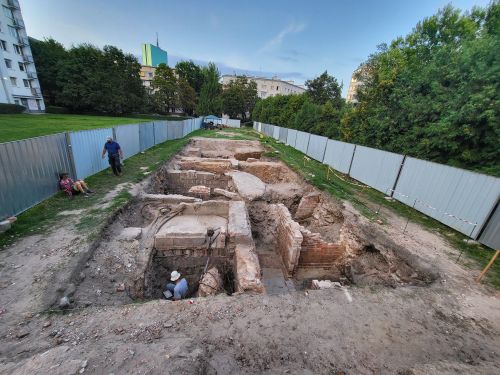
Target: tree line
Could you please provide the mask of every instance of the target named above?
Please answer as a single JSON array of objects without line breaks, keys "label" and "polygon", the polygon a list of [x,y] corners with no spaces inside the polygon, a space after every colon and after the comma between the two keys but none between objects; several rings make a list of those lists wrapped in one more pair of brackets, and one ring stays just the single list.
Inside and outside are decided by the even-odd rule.
[{"label": "tree line", "polygon": [[214,62],[205,66],[200,66],[191,61],[179,61],[174,69],[162,63],[156,68],[150,88],[145,87],[140,78],[141,66],[134,55],[126,53],[114,46],[106,46],[101,49],[90,44],[83,44],[66,49],[62,44],[53,39],[37,40],[30,37],[30,42],[42,91],[48,106],[63,107],[74,113],[107,113],[117,115],[132,113],[152,113],[167,114],[181,109],[185,114],[201,116],[211,114],[219,115],[223,113],[246,120],[253,109],[257,100],[257,89],[255,83],[249,81],[244,77],[239,77],[225,87],[220,83],[221,75]]},{"label": "tree line", "polygon": [[301,95],[279,96],[267,98],[257,103],[253,112],[254,120],[306,131],[336,139],[409,155],[429,160],[500,176],[500,101],[500,3],[495,1],[485,8],[476,7],[465,13],[448,5],[434,15],[418,23],[409,35],[393,40],[389,45],[383,44],[358,68],[357,77],[361,84],[357,91],[357,103],[353,106],[340,98],[340,86],[335,78],[325,73],[313,80],[306,82],[307,92]]}]

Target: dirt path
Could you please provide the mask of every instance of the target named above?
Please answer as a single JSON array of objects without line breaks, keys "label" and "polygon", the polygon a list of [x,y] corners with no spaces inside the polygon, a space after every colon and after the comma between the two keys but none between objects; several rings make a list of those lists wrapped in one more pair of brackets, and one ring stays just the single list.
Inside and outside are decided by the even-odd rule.
[{"label": "dirt path", "polygon": [[[428,286],[376,287],[344,287],[325,290],[280,292],[275,294],[221,296],[174,302],[161,301],[115,306],[89,306],[61,313],[41,313],[62,293],[72,288],[68,281],[92,250],[92,243],[75,228],[78,214],[66,213],[57,228],[43,236],[27,237],[0,253],[0,373],[4,374],[236,374],[496,374],[500,373],[500,308],[499,293],[473,281],[475,274],[453,261],[458,253],[445,239],[412,223],[411,233],[404,235],[400,228],[406,221],[389,210],[381,212],[388,224],[377,227],[417,257],[433,264],[439,274],[438,279]],[[259,254],[266,273],[279,269],[274,258],[261,249]],[[346,210],[356,215],[356,210],[346,203]],[[138,185],[130,189],[134,192],[142,190]]]}]

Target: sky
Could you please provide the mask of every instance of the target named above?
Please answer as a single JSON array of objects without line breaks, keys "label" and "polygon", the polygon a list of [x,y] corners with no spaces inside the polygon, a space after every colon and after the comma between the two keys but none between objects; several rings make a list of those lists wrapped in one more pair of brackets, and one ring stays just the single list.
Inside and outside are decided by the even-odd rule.
[{"label": "sky", "polygon": [[190,59],[200,64],[215,62],[222,74],[246,74],[270,77],[274,75],[301,84],[326,70],[343,84],[343,93],[345,97],[352,72],[375,51],[377,45],[408,34],[419,21],[434,14],[448,3],[462,10],[469,10],[475,5],[486,6],[490,0],[329,0],[287,0],[254,0],[250,1],[224,0],[200,1],[188,0],[140,0],[19,0],[28,35],[38,39],[52,37],[67,47],[83,43],[90,43],[99,47],[114,45],[139,57],[141,53],[141,43],[155,43],[158,31],[160,46],[169,53],[169,65],[174,66],[177,61]]}]

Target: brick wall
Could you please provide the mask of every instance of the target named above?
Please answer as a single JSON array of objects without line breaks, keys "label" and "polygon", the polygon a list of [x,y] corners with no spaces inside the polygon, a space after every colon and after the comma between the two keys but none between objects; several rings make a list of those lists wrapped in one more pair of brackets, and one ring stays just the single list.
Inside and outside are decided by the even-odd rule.
[{"label": "brick wall", "polygon": [[169,170],[167,173],[167,189],[168,193],[184,194],[193,186],[197,186],[202,185],[211,188],[216,188],[227,189],[231,177],[222,175],[222,176],[207,172],[191,171]]},{"label": "brick wall", "polygon": [[301,231],[303,238],[298,264],[299,267],[329,267],[341,259],[345,252],[345,246],[333,243],[329,243],[321,239],[321,235],[317,233],[313,233],[301,227]]},{"label": "brick wall", "polygon": [[285,269],[289,276],[291,276],[297,265],[298,258],[301,251],[301,245],[303,241],[303,237],[300,230],[300,225],[293,220],[287,208],[282,204],[278,204],[274,206],[277,222],[277,228],[276,232],[277,238],[277,245],[278,251],[281,256]]}]

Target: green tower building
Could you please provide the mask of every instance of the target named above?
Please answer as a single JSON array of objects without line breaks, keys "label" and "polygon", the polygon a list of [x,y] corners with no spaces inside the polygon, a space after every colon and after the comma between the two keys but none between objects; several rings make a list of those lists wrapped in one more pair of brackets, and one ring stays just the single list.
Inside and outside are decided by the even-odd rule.
[{"label": "green tower building", "polygon": [[168,53],[157,46],[150,44],[143,43],[142,46],[142,65],[154,67],[157,67],[159,64],[164,63],[168,65]]}]

